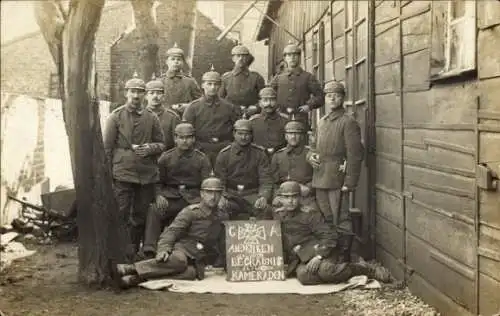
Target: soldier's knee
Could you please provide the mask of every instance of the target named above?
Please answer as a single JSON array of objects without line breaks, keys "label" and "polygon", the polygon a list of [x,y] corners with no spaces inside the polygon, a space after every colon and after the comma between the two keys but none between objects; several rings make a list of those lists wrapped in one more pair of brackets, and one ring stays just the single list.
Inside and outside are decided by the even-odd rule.
[{"label": "soldier's knee", "polygon": [[188,264],[188,259],[186,255],[182,252],[177,250],[174,250],[168,259],[173,266],[180,272],[184,271],[187,268]]},{"label": "soldier's knee", "polygon": [[326,283],[342,283],[347,281],[352,276],[352,272],[348,264],[344,263],[340,264],[336,264],[332,262],[325,262],[320,265],[318,272],[318,276]]},{"label": "soldier's knee", "polygon": [[306,265],[301,264],[297,267],[296,272],[296,277],[299,282],[303,285],[314,285],[322,283],[318,275],[309,273],[307,270]]}]

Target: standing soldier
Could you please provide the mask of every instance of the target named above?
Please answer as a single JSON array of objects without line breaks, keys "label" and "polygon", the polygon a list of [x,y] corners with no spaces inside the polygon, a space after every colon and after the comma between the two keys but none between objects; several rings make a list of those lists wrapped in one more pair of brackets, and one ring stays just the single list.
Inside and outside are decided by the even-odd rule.
[{"label": "standing soldier", "polygon": [[189,103],[201,97],[201,91],[198,84],[195,79],[181,72],[185,62],[185,56],[184,51],[175,45],[167,51],[167,58],[166,62],[168,69],[163,78],[163,82],[165,90],[165,105],[170,108],[177,111],[182,114]]},{"label": "standing soldier", "polygon": [[149,109],[143,109],[142,104],[145,93],[145,82],[135,77],[129,80],[125,84],[127,103],[113,111],[107,119],[104,134],[104,146],[108,161],[112,163],[112,170],[114,182],[114,192],[120,212],[129,229],[131,244],[128,250],[128,255],[132,256],[137,253],[141,240],[144,234],[144,226],[146,214],[149,204],[155,200],[155,184],[159,179],[158,167],[156,163],[157,157],[164,149],[164,138],[158,117]]},{"label": "standing soldier", "polygon": [[277,91],[277,101],[281,111],[284,113],[294,114],[295,118],[308,126],[308,113],[312,110],[320,107],[324,105],[323,93],[320,84],[313,74],[305,71],[300,67],[300,61],[301,51],[300,47],[291,43],[285,47],[283,52],[286,69],[274,77],[271,82],[271,86]]},{"label": "standing soldier", "polygon": [[284,204],[273,212],[274,218],[281,222],[285,259],[288,263],[287,274],[288,278],[294,274],[303,285],[311,285],[327,283],[341,283],[356,275],[366,275],[370,278],[374,278],[384,282],[390,282],[390,273],[383,267],[362,262],[354,263],[342,262],[337,243],[337,232],[331,229],[329,225],[325,223],[323,218],[319,212],[306,212],[301,209],[300,185],[293,181],[287,181],[280,186],[279,193]]},{"label": "standing soldier", "polygon": [[[286,147],[276,152],[273,156],[271,162],[271,168],[276,189],[283,183],[287,181],[295,181],[300,185],[302,200],[303,204],[310,209],[318,210],[312,186],[313,169],[307,160],[307,155],[310,149],[305,143],[305,129],[303,124],[298,121],[289,121],[285,127],[285,135],[287,143]],[[277,196],[273,202],[273,205],[279,205],[279,197]]]},{"label": "standing soldier", "polygon": [[335,82],[326,84],[324,91],[326,93],[325,100],[327,104],[331,108],[331,112],[322,117],[318,124],[316,151],[308,155],[309,161],[314,169],[312,184],[316,191],[316,198],[318,205],[326,220],[341,232],[345,236],[340,240],[346,261],[350,259],[350,251],[353,238],[351,217],[349,212],[348,193],[355,190],[359,179],[364,150],[361,140],[360,127],[353,117],[346,115],[343,105],[345,93],[343,84]]},{"label": "standing soldier", "polygon": [[240,116],[240,109],[227,101],[219,97],[217,93],[221,85],[221,77],[219,73],[214,70],[212,65],[211,70],[202,76],[202,87],[204,91],[204,96],[190,104],[186,109],[183,115],[183,119],[194,126],[197,143],[201,150],[209,156],[212,165],[214,165],[216,157],[220,150],[226,146],[233,140],[232,129],[234,123]]},{"label": "standing soldier", "polygon": [[224,73],[222,77],[222,86],[219,92],[220,96],[236,106],[239,106],[247,116],[257,113],[260,109],[256,106],[259,100],[259,91],[263,88],[265,83],[263,77],[258,73],[254,71],[250,71],[249,67],[254,60],[247,47],[241,45],[237,45],[231,51],[234,67],[232,71]]},{"label": "standing soldier", "polygon": [[195,132],[193,126],[188,123],[181,123],[175,127],[175,139],[176,147],[162,154],[158,162],[160,173],[160,181],[156,192],[159,205],[153,204],[149,210],[147,216],[143,250],[145,256],[150,256],[154,255],[158,238],[164,226],[168,226],[169,222],[185,207],[191,204],[199,203],[200,199],[200,187],[202,180],[209,177],[212,167],[208,158],[205,154],[194,148],[195,140]]},{"label": "standing soldier", "polygon": [[165,150],[168,150],[174,147],[175,144],[174,139],[174,130],[176,126],[180,121],[180,117],[178,113],[171,109],[163,107],[162,103],[164,96],[164,86],[162,81],[156,80],[153,75],[153,79],[146,84],[146,97],[149,110],[150,109],[158,116],[163,131],[165,142]]},{"label": "standing soldier", "polygon": [[[241,119],[234,124],[234,135],[235,141],[230,145],[221,150],[217,158],[215,166],[215,173],[225,185],[226,189],[222,204],[222,208],[236,219],[247,219],[252,215],[264,216],[272,193],[272,180],[269,160],[263,148],[252,143],[252,131],[250,121]],[[255,209],[261,212],[256,214]]]},{"label": "standing soldier", "polygon": [[217,238],[222,229],[221,221],[225,219],[217,207],[222,194],[223,188],[221,181],[216,178],[206,178],[201,185],[201,200],[199,204],[195,204],[185,207],[176,217],[172,224],[163,231],[158,242],[158,251],[154,259],[143,260],[132,264],[120,264],[116,266],[117,275],[121,277],[121,286],[126,287],[134,286],[146,280],[164,277],[171,277],[191,280],[204,278],[204,260],[208,249],[217,246]]},{"label": "standing soldier", "polygon": [[286,142],[284,134],[284,127],[288,120],[287,116],[277,111],[276,93],[272,87],[265,87],[259,93],[260,99],[259,104],[262,110],[261,113],[255,115],[250,118],[253,136],[253,142],[258,145],[264,147],[269,155],[270,156],[278,149],[279,149],[286,145]]}]

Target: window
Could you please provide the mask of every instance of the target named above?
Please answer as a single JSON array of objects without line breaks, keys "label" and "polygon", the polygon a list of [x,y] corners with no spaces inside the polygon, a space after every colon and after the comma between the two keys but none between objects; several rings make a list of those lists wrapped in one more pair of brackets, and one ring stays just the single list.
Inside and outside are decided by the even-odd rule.
[{"label": "window", "polygon": [[432,19],[433,17],[432,33],[431,77],[435,78],[448,77],[475,70],[476,66],[476,2],[472,0],[452,0],[450,1],[439,1],[433,2]]}]

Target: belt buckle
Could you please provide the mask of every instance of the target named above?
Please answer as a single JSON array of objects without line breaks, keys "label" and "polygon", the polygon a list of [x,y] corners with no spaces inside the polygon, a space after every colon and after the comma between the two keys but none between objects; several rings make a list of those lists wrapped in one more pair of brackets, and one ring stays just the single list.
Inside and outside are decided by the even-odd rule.
[{"label": "belt buckle", "polygon": [[218,143],[219,142],[219,138],[215,137],[212,137],[211,140],[213,143]]},{"label": "belt buckle", "polygon": [[237,186],[237,190],[240,192],[244,190],[245,188],[245,186],[240,184],[238,185]]},{"label": "belt buckle", "polygon": [[178,186],[178,187],[179,190],[183,190],[187,187],[183,184],[182,184]]},{"label": "belt buckle", "polygon": [[267,148],[267,152],[270,154],[274,153],[274,148]]}]

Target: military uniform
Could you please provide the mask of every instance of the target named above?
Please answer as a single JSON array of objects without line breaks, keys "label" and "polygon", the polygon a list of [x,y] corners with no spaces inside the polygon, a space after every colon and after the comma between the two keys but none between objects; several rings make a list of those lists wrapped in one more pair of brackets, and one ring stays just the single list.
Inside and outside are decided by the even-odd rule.
[{"label": "military uniform", "polygon": [[210,162],[207,156],[196,148],[185,152],[176,147],[164,153],[157,162],[160,170],[160,183],[156,192],[168,200],[168,207],[165,209],[159,209],[156,207],[151,207],[147,217],[144,244],[144,251],[149,251],[154,252],[156,243],[163,227],[181,211],[186,206],[200,202],[200,186],[203,180],[209,176],[212,169]]},{"label": "military uniform", "polygon": [[[209,156],[211,163],[214,164],[219,151],[230,143],[233,139],[232,128],[233,124],[237,121],[240,116],[240,109],[227,101],[216,96],[212,98],[204,96],[199,99],[191,103],[186,109],[183,115],[183,120],[189,122],[195,127],[197,144],[200,149]],[[220,75],[216,72],[212,70],[203,75],[203,81],[216,81],[220,82]]]},{"label": "military uniform", "polygon": [[[303,105],[308,105],[311,110],[318,108],[324,105],[324,97],[321,85],[314,75],[305,71],[299,66],[292,69],[288,68],[273,78],[270,84],[277,93],[277,101],[280,109],[283,113],[287,113],[290,111],[295,114],[295,118],[301,121],[308,126],[308,114],[306,113],[298,112],[298,108]],[[290,44],[284,48],[284,54],[293,53],[300,54],[301,52],[300,48],[296,45]]]},{"label": "military uniform", "polygon": [[[179,112],[182,113],[184,109],[178,105],[187,104],[201,97],[202,95],[201,89],[195,79],[185,74],[181,71],[176,71],[169,69],[162,77],[162,81],[164,85],[164,103],[167,107]],[[180,57],[185,61],[185,55],[183,50],[177,46],[176,42],[173,47],[167,50],[167,57]]]},{"label": "military uniform", "polygon": [[[128,226],[132,243],[136,252],[143,234],[146,212],[149,204],[155,197],[155,183],[159,180],[159,175],[156,158],[164,149],[164,138],[158,117],[149,109],[137,111],[130,104],[125,104],[112,112],[107,119],[104,131],[104,147],[108,159],[112,164],[112,170],[114,182],[114,191],[119,210]],[[139,79],[131,79],[126,85],[126,89],[145,89],[145,83]],[[133,147],[142,144],[148,144],[149,148],[147,157],[141,157],[136,154]]]},{"label": "military uniform", "polygon": [[[224,73],[222,77],[222,85],[219,91],[220,96],[236,106],[242,107],[246,109],[250,106],[255,106],[258,104],[259,96],[259,91],[264,88],[265,82],[263,77],[257,72],[249,70],[248,65],[240,69],[235,67],[232,71]],[[246,55],[253,59],[247,47],[241,45],[237,45],[232,49],[231,53],[233,56],[237,54],[242,55]]]},{"label": "military uniform", "polygon": [[[167,261],[161,261],[153,259],[145,260],[137,262],[132,265],[117,265],[117,271],[119,275],[136,274],[134,280],[127,285],[135,285],[145,280],[149,279],[175,275],[183,273],[191,266],[197,266],[197,273],[184,275],[185,279],[193,279],[197,277],[203,280],[204,266],[203,261],[206,254],[206,250],[215,245],[222,229],[222,221],[226,219],[223,214],[216,209],[210,209],[202,203],[185,207],[176,217],[172,224],[164,230],[159,239],[157,247],[159,253],[169,253]],[[201,190],[207,190],[222,191],[223,187],[219,180],[214,178],[208,178],[202,182]]]},{"label": "military uniform", "polygon": [[[377,276],[373,268],[360,264],[344,263],[339,262],[339,251],[337,245],[337,234],[324,220],[320,212],[304,212],[299,207],[293,211],[277,209],[274,213],[274,218],[281,222],[283,245],[285,257],[288,263],[287,276],[293,276],[295,273],[297,278],[303,285],[311,285],[325,283],[339,283],[344,282],[355,275],[365,274],[371,277]],[[297,182],[289,181],[283,183],[280,187],[280,194],[285,195],[300,195],[300,187]],[[320,260],[317,271],[309,272],[307,265],[312,260]]]},{"label": "military uniform", "polygon": [[[316,190],[316,198],[318,205],[326,220],[336,226],[348,234],[352,233],[352,224],[349,210],[348,197],[348,193],[341,190],[344,185],[350,190],[355,190],[359,179],[364,152],[364,148],[361,142],[361,138],[360,127],[353,117],[346,114],[344,108],[340,108],[334,109],[328,114],[321,118],[318,124],[317,137],[317,142],[315,153],[318,154],[320,163],[313,173],[312,185]],[[335,91],[337,90],[327,85],[324,91]],[[353,240],[346,242],[350,244]],[[345,169],[343,166],[345,161]]]},{"label": "military uniform", "polygon": [[264,212],[260,214],[255,214],[254,208],[254,204],[258,198],[263,197],[269,202],[272,192],[272,180],[269,159],[263,147],[253,144],[242,146],[234,142],[232,144],[222,149],[217,157],[215,168],[215,174],[219,177],[226,187],[226,191],[224,197],[231,203],[228,212],[233,215],[232,218],[241,217],[248,219],[249,215],[265,216]]}]

